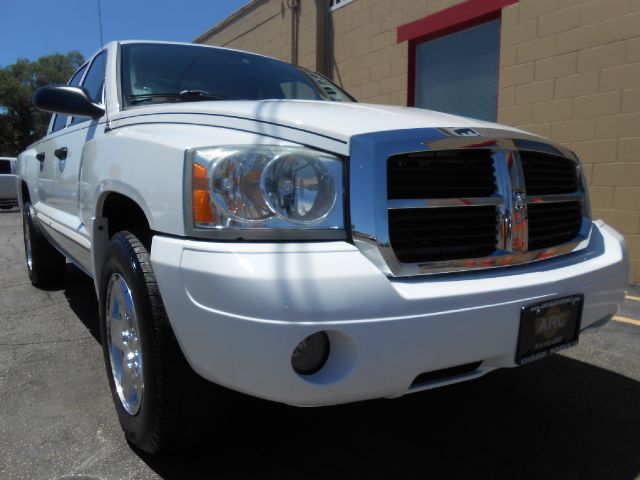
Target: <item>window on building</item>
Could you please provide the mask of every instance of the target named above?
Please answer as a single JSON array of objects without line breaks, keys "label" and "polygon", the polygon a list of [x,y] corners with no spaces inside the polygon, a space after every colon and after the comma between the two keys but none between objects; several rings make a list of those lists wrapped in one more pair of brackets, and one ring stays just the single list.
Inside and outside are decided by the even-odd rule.
[{"label": "window on building", "polygon": [[498,84],[500,20],[495,20],[417,44],[416,49],[415,106],[438,111],[490,121],[495,121],[497,116],[497,94]]}]

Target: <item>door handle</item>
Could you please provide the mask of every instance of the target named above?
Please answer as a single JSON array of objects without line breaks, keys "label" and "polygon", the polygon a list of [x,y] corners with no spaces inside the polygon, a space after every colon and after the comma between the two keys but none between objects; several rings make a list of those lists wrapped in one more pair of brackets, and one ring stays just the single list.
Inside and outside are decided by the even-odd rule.
[{"label": "door handle", "polygon": [[63,147],[56,149],[54,152],[54,154],[58,159],[63,160],[67,158],[68,151],[67,147]]},{"label": "door handle", "polygon": [[44,162],[45,158],[45,152],[41,152],[37,154],[36,153],[36,158],[40,163]]}]

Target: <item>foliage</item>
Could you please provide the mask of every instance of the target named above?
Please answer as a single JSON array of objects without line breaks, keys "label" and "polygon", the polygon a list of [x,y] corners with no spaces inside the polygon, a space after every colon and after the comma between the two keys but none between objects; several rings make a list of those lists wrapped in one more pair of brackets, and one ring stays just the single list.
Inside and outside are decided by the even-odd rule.
[{"label": "foliage", "polygon": [[72,51],[67,54],[56,54],[44,56],[34,61],[19,59],[13,64],[0,69],[0,156],[15,156],[22,151],[30,144],[45,135],[51,114],[38,111],[32,106],[31,100],[34,93],[39,87],[51,84],[66,84],[72,75],[84,62],[82,54],[77,51]]}]

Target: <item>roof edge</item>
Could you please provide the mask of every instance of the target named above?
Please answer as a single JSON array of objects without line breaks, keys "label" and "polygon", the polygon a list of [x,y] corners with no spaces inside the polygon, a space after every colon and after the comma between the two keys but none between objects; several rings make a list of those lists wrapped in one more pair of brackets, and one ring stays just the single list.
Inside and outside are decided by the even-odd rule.
[{"label": "roof edge", "polygon": [[243,6],[227,17],[216,24],[208,30],[201,34],[192,41],[192,43],[202,43],[204,42],[216,33],[226,27],[234,21],[243,16],[249,13],[258,6],[269,1],[270,0],[251,0],[250,2]]}]

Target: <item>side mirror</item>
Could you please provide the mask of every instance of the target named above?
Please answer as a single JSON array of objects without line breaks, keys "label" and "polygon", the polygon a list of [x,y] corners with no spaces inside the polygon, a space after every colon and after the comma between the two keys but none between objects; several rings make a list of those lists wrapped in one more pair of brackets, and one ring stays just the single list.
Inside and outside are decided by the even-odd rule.
[{"label": "side mirror", "polygon": [[49,112],[69,115],[90,117],[95,119],[101,117],[105,112],[105,108],[100,104],[93,102],[83,88],[68,86],[51,85],[43,87],[37,90],[32,99],[34,105],[37,109]]}]

